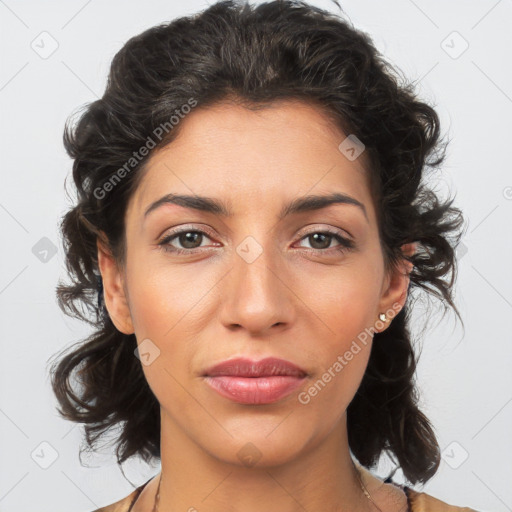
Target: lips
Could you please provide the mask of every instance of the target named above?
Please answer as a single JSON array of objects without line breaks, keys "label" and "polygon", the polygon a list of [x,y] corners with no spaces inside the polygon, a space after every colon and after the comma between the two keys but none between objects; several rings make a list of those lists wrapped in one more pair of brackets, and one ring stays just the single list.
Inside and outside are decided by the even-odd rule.
[{"label": "lips", "polygon": [[279,401],[290,394],[296,389],[303,384],[307,376],[305,370],[286,360],[275,358],[268,358],[258,361],[242,358],[237,358],[220,363],[210,368],[204,373],[205,381],[212,389],[225,398],[238,403],[256,405],[268,404]]},{"label": "lips", "polygon": [[255,361],[244,358],[238,358],[225,361],[206,370],[205,376],[233,376],[251,378],[279,376],[284,376],[303,377],[307,375],[306,371],[292,363],[283,359],[269,357],[259,361]]}]

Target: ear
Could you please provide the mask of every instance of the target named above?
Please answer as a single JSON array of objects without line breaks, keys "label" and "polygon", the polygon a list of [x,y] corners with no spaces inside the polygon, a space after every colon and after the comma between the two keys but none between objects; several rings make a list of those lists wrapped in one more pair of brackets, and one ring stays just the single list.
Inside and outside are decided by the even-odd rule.
[{"label": "ear", "polygon": [[[398,266],[392,272],[385,281],[379,305],[379,309],[376,314],[377,320],[380,313],[386,313],[387,319],[381,323],[385,326],[376,332],[382,332],[390,325],[392,318],[398,314],[403,308],[406,302],[408,289],[410,281],[409,275],[413,267],[412,263],[403,258]],[[402,253],[406,256],[410,256],[414,254],[416,250],[416,243],[409,243],[401,246]]]},{"label": "ear", "polygon": [[106,243],[97,237],[98,261],[99,269],[101,273],[103,284],[104,301],[111,320],[119,331],[125,334],[133,334],[134,332],[131,316],[123,281],[123,275]]}]

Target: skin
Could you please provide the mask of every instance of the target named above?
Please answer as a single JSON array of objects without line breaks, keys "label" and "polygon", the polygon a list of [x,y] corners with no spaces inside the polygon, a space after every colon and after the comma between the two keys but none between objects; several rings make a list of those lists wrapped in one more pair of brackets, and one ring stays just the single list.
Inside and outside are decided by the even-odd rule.
[{"label": "skin", "polygon": [[[125,218],[127,250],[124,266],[114,260],[105,245],[98,240],[98,260],[104,284],[105,306],[120,332],[136,335],[138,343],[148,338],[161,352],[152,363],[141,367],[161,407],[162,477],[159,510],[207,510],[211,512],[311,511],[376,511],[375,507],[363,494],[350,458],[345,411],[360,385],[370,354],[373,336],[333,379],[305,405],[298,401],[298,393],[310,388],[366,328],[375,328],[379,313],[404,307],[409,281],[407,264],[386,273],[363,154],[352,162],[337,148],[347,136],[312,105],[288,100],[256,112],[227,102],[207,108],[198,107],[184,118],[178,138],[167,147],[153,152],[141,183],[130,200]],[[304,385],[286,398],[269,405],[241,405],[219,395],[206,384],[202,372],[211,365],[239,355],[260,359],[269,355],[290,360],[308,372]],[[229,218],[168,203],[144,217],[145,210],[155,201],[170,192],[213,197],[229,203],[234,215]],[[366,216],[358,206],[338,203],[316,211],[303,212],[278,220],[282,205],[307,194],[327,194],[335,191],[350,195],[365,205]],[[366,472],[363,479],[375,502],[383,512],[407,509],[404,492]],[[210,229],[208,233],[186,245],[187,239],[176,237],[167,245],[195,252],[183,256],[164,251],[157,243],[178,227],[191,231]],[[155,476],[138,499],[133,512],[152,511],[159,475]],[[263,252],[249,264],[236,250],[248,235],[256,241]],[[311,236],[328,228],[353,241],[355,248],[341,252],[334,236],[316,242]],[[252,442],[260,458],[254,466],[246,466],[236,454]]]}]

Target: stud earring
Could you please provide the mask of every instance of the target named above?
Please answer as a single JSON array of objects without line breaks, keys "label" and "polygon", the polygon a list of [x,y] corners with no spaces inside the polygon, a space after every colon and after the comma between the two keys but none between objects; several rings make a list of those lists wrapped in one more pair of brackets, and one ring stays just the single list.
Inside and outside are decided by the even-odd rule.
[{"label": "stud earring", "polygon": [[385,313],[380,313],[379,315],[379,319],[384,322],[387,321],[387,317]]}]

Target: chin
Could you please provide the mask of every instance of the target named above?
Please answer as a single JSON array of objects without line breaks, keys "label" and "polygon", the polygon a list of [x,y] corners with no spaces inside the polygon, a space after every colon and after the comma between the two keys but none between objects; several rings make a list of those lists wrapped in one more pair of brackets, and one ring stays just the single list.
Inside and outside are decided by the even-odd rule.
[{"label": "chin", "polygon": [[216,458],[228,464],[240,466],[264,468],[276,467],[289,462],[299,457],[311,440],[303,429],[291,429],[285,427],[286,419],[283,423],[283,416],[279,421],[263,422],[240,421],[237,431],[232,428],[226,428],[233,436],[224,436],[220,439],[213,439],[209,437],[203,441],[207,444],[203,448]]}]

